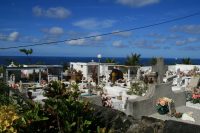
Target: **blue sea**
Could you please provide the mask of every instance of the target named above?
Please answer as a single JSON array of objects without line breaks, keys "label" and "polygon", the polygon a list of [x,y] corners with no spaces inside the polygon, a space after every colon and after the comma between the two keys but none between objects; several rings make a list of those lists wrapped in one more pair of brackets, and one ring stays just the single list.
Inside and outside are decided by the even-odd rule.
[{"label": "blue sea", "polygon": [[[29,56],[31,57],[23,56],[0,56],[0,64],[3,65],[8,65],[12,61],[22,64],[30,64],[29,62],[31,62],[31,64],[39,64],[54,65],[61,65],[66,64],[70,62],[91,62],[92,60],[96,62],[98,62],[98,61],[97,57],[56,57],[38,56]],[[126,57],[103,57],[101,60],[101,62],[106,62],[104,61],[108,58],[114,59],[118,64],[124,64],[126,59]],[[181,63],[182,59],[168,58],[164,58],[165,64],[172,65],[177,63]],[[150,63],[151,58],[141,58],[140,60],[140,64],[145,65],[149,65]],[[192,63],[193,64],[200,65],[200,59],[191,59]]]}]

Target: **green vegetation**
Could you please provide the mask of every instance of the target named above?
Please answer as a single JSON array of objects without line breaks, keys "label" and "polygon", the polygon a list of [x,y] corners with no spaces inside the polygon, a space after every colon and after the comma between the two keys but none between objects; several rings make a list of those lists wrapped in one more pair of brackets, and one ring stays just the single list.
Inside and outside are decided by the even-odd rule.
[{"label": "green vegetation", "polygon": [[189,58],[183,58],[182,60],[182,64],[187,64],[188,65],[192,64],[191,59]]},{"label": "green vegetation", "polygon": [[3,66],[0,66],[0,73],[3,73],[4,71]]},{"label": "green vegetation", "polygon": [[150,65],[156,65],[157,61],[156,57],[152,57],[150,61]]},{"label": "green vegetation", "polygon": [[[48,99],[44,101],[44,105],[37,104],[28,99],[22,99],[23,96],[17,93],[9,98],[8,95],[7,91],[9,88],[3,81],[0,85],[0,94],[12,100],[12,102],[7,99],[6,102],[4,100],[0,100],[0,105],[4,105],[0,107],[0,132],[6,132],[35,133],[40,132],[45,133],[49,132],[62,133],[105,133],[108,131],[112,131],[107,129],[99,126],[103,124],[96,120],[92,113],[94,109],[90,107],[90,103],[84,101],[80,99],[80,93],[78,90],[78,84],[72,84],[69,88],[65,88],[61,82],[54,81],[51,82],[47,91],[46,95]],[[7,118],[5,120],[4,117],[6,114]]]},{"label": "green vegetation", "polygon": [[115,59],[107,58],[106,57],[105,63],[116,63]]},{"label": "green vegetation", "polygon": [[31,59],[29,58],[29,54],[30,56],[33,52],[33,50],[31,49],[19,49],[20,52],[26,54],[26,55],[28,58],[29,63],[31,63]]},{"label": "green vegetation", "polygon": [[9,86],[8,86],[2,81],[0,81],[0,105],[8,105],[10,101],[9,94]]},{"label": "green vegetation", "polygon": [[131,55],[127,56],[125,63],[125,65],[132,66],[134,66],[139,65],[140,61],[140,57],[141,55],[136,53],[134,54],[132,53]]}]

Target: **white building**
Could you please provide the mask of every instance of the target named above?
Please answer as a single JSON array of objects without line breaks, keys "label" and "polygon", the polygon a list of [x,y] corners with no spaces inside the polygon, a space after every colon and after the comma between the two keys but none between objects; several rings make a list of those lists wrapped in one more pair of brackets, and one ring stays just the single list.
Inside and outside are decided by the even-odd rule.
[{"label": "white building", "polygon": [[132,74],[135,68],[137,68],[140,66],[132,66],[118,65],[114,63],[106,63],[90,62],[86,63],[80,62],[70,62],[70,69],[75,69],[77,71],[81,71],[86,80],[89,80],[92,76],[92,74],[96,73],[100,76],[104,76],[105,77],[104,80],[108,81],[108,80],[110,76],[109,74],[111,73],[113,69],[118,69],[124,73],[124,78],[128,80],[126,81],[130,81],[133,77],[133,74]]},{"label": "white building", "polygon": [[94,73],[98,73],[99,71],[99,76],[106,76],[106,79],[110,78],[109,77],[109,75],[114,67],[115,64],[113,63],[104,63],[90,62],[86,63],[80,62],[70,62],[70,69],[75,69],[77,71],[81,71],[83,75],[83,77],[84,77],[88,80],[92,75]]}]

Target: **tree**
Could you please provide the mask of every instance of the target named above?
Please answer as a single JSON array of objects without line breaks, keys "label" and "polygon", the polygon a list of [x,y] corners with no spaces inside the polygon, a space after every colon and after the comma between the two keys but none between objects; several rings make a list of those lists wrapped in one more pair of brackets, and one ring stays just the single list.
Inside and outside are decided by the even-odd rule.
[{"label": "tree", "polygon": [[107,58],[106,57],[105,63],[116,63],[115,59]]},{"label": "tree", "polygon": [[20,49],[19,51],[22,53],[26,54],[26,56],[27,56],[30,63],[31,63],[31,59],[29,58],[29,54],[30,56],[33,52],[33,50],[31,49]]},{"label": "tree", "polygon": [[156,57],[152,57],[150,60],[150,65],[156,65],[157,61]]},{"label": "tree", "polygon": [[0,66],[0,73],[3,73],[4,71],[3,66]]},{"label": "tree", "polygon": [[140,57],[142,55],[135,53],[134,55],[132,52],[130,56],[127,56],[125,63],[125,65],[132,66],[134,66],[139,65]]},{"label": "tree", "polygon": [[183,58],[182,60],[182,64],[189,64],[187,65],[192,64],[191,59],[189,58]]}]

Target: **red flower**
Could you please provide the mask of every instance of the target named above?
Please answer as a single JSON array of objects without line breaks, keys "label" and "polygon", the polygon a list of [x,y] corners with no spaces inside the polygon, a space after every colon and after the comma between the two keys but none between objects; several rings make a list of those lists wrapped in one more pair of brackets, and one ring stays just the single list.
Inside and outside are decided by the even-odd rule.
[{"label": "red flower", "polygon": [[200,98],[200,94],[193,94],[192,97],[193,99],[197,99]]}]

